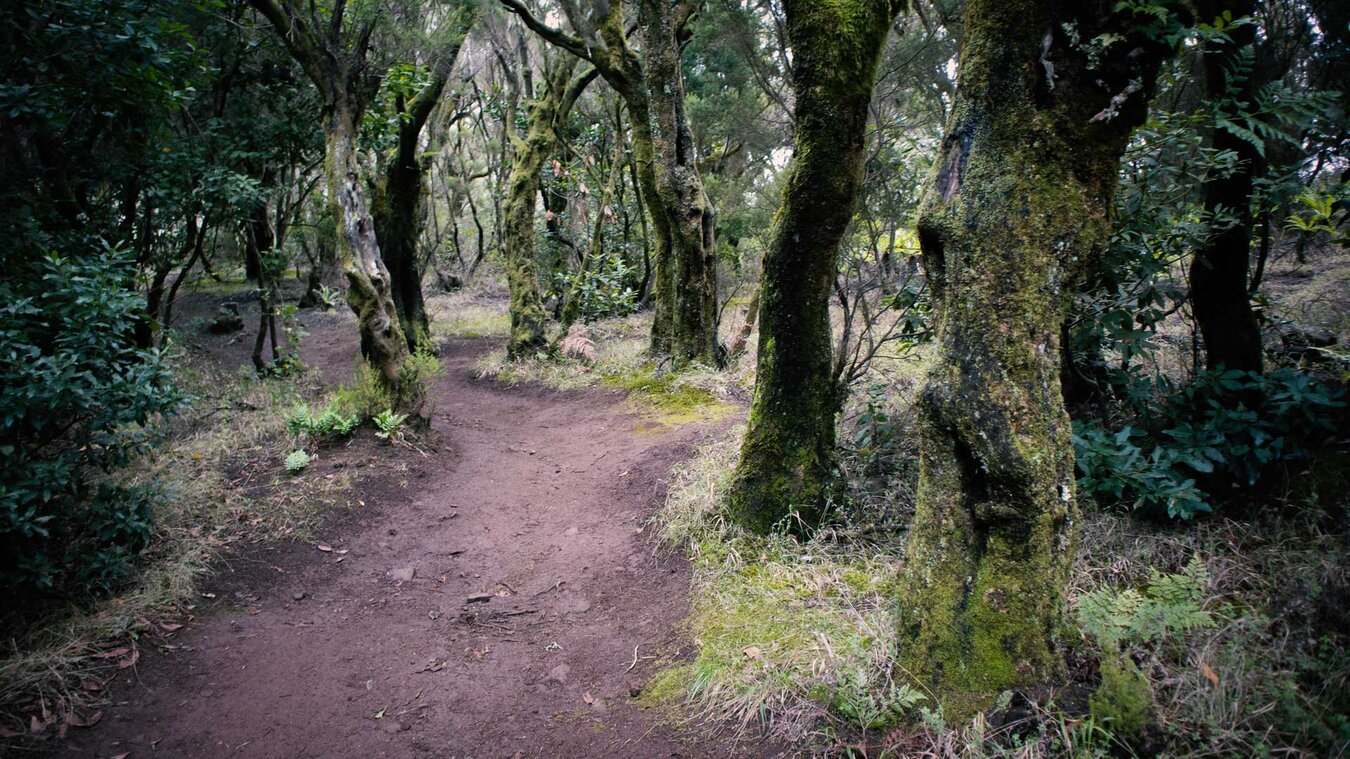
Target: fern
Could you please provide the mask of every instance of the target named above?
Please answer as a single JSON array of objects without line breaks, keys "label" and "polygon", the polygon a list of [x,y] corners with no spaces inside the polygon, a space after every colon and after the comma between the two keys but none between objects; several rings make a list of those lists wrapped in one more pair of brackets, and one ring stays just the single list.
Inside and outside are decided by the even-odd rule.
[{"label": "fern", "polygon": [[1208,569],[1198,557],[1194,557],[1181,573],[1163,574],[1151,569],[1149,583],[1143,590],[1102,588],[1085,594],[1079,601],[1077,611],[1080,627],[1106,651],[1117,651],[1122,644],[1155,642],[1171,635],[1214,625],[1213,617],[1204,607],[1204,595],[1210,580]]}]

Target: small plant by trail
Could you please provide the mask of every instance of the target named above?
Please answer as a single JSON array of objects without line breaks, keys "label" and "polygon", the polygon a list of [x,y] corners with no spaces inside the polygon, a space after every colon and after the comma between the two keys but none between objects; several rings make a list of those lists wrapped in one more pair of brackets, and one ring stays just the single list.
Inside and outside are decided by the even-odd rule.
[{"label": "small plant by trail", "polygon": [[1204,601],[1210,578],[1206,564],[1194,556],[1182,572],[1168,575],[1152,570],[1147,585],[1142,589],[1101,588],[1081,596],[1077,605],[1077,617],[1083,631],[1101,651],[1101,683],[1089,700],[1092,716],[1121,738],[1132,740],[1141,737],[1150,720],[1154,697],[1147,674],[1135,661],[1150,646],[1193,629],[1214,626],[1214,618],[1205,607]]}]

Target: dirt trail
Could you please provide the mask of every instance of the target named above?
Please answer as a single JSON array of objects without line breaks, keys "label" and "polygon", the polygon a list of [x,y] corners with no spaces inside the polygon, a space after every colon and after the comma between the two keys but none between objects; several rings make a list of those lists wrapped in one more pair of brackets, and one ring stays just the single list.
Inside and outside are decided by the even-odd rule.
[{"label": "dirt trail", "polygon": [[[449,374],[438,388],[434,427],[445,441],[435,453],[403,455],[408,468],[362,486],[368,509],[321,534],[334,553],[296,544],[214,580],[221,607],[179,638],[183,651],[148,655],[112,693],[118,703],[95,729],[80,731],[57,752],[59,756],[310,757],[653,757],[731,755],[730,746],[681,740],[656,714],[638,707],[632,696],[654,673],[658,660],[688,655],[688,644],[677,634],[689,587],[686,562],[657,552],[641,527],[659,502],[666,473],[707,430],[635,431],[637,419],[623,412],[621,394],[597,390],[563,393],[537,388],[506,388],[472,378],[473,362],[486,343],[454,340],[444,350]],[[329,333],[306,345],[326,370],[343,373],[355,348],[345,337]]]}]

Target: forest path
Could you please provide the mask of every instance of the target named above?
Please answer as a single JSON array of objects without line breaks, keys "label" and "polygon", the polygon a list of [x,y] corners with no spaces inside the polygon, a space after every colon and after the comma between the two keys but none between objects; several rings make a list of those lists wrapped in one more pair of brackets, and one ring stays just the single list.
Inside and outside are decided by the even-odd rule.
[{"label": "forest path", "polygon": [[[689,654],[676,628],[687,610],[688,562],[657,550],[642,526],[659,505],[667,472],[709,429],[694,427],[653,431],[625,409],[622,393],[600,390],[562,392],[527,386],[511,388],[473,378],[474,361],[488,344],[456,339],[443,352],[449,372],[437,388],[433,427],[443,439],[438,451],[400,454],[402,465],[356,486],[368,508],[318,534],[334,551],[294,544],[251,562],[237,562],[207,585],[221,598],[217,611],[179,634],[180,652],[147,655],[112,691],[117,703],[98,726],[77,732],[58,752],[60,756],[307,757],[652,757],[732,755],[734,746],[682,742],[655,712],[641,709],[632,697],[662,664]],[[306,358],[334,376],[346,373],[354,347],[349,337],[326,331],[306,343]],[[315,467],[333,467],[321,453]]]}]

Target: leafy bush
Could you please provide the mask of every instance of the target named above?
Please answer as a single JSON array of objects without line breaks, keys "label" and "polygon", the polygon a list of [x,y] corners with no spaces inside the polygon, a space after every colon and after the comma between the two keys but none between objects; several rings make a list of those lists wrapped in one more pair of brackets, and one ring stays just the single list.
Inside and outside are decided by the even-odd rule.
[{"label": "leafy bush", "polygon": [[1264,375],[1224,370],[1205,373],[1188,385],[1177,387],[1162,378],[1149,396],[1142,396],[1133,416],[1138,423],[1112,432],[1097,422],[1076,423],[1074,441],[1080,474],[1079,486],[1086,493],[1130,504],[1136,510],[1164,512],[1170,517],[1188,519],[1212,510],[1212,485],[1231,483],[1254,487],[1274,464],[1305,458],[1318,435],[1334,428],[1330,412],[1343,406],[1341,391],[1321,385],[1305,374],[1284,368]]},{"label": "leafy bush", "polygon": [[559,273],[555,275],[558,289],[578,299],[578,315],[581,320],[588,323],[603,318],[626,316],[638,310],[638,294],[630,285],[636,270],[621,255],[611,254],[603,257],[599,264],[579,273]]},{"label": "leafy bush", "polygon": [[0,285],[0,588],[6,596],[40,591],[101,589],[114,585],[130,560],[149,540],[152,491],[123,489],[107,481],[107,475],[147,449],[153,438],[150,423],[155,416],[177,410],[183,402],[161,351],[138,349],[134,337],[139,302],[136,293],[128,287],[130,264],[118,250],[109,249],[81,256],[49,255],[22,262]]}]

